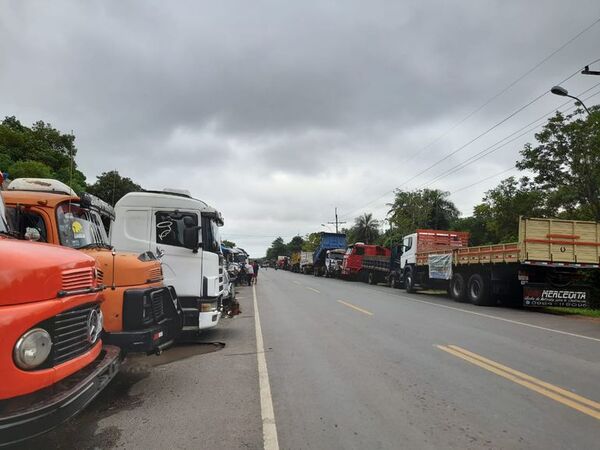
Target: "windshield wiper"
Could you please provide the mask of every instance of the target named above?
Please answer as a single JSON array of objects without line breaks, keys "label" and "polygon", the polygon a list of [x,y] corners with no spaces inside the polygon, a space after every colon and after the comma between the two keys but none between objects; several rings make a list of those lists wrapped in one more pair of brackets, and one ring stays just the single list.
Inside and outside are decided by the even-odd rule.
[{"label": "windshield wiper", "polygon": [[77,249],[97,248],[101,248],[110,249],[114,248],[111,245],[103,243],[98,242],[94,242],[78,247],[74,247]]},{"label": "windshield wiper", "polygon": [[21,234],[16,231],[8,231],[0,230],[0,234],[19,239],[21,239]]}]

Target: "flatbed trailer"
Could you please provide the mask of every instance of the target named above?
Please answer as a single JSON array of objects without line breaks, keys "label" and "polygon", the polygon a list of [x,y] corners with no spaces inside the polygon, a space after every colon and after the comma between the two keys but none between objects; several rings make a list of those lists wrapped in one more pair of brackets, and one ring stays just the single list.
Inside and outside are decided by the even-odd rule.
[{"label": "flatbed trailer", "polygon": [[421,288],[446,288],[455,301],[468,301],[477,305],[494,305],[503,300],[517,300],[525,307],[563,306],[572,307],[587,307],[590,301],[590,287],[585,280],[585,274],[600,269],[600,224],[595,222],[520,217],[519,226],[519,240],[515,242],[471,247],[461,245],[451,248],[423,251],[417,251],[415,264],[406,264],[402,273],[402,281],[409,293]]}]

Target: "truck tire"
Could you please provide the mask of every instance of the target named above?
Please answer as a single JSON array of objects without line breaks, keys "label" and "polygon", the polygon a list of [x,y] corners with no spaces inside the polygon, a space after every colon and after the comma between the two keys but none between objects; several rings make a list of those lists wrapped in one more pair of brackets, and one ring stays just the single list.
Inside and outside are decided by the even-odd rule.
[{"label": "truck tire", "polygon": [[466,300],[467,287],[465,279],[463,275],[459,273],[455,273],[452,278],[450,282],[449,293],[453,300],[457,302],[465,302]]},{"label": "truck tire", "polygon": [[407,268],[404,275],[404,279],[405,289],[407,293],[412,293],[416,292],[415,285],[415,283],[413,271],[411,268]]},{"label": "truck tire", "polygon": [[467,296],[470,302],[475,305],[480,306],[491,306],[493,303],[490,294],[490,285],[489,280],[485,277],[477,273],[472,275],[469,279],[467,289]]},{"label": "truck tire", "polygon": [[376,279],[374,272],[370,271],[369,270],[367,278],[368,284],[373,285],[377,284]]}]

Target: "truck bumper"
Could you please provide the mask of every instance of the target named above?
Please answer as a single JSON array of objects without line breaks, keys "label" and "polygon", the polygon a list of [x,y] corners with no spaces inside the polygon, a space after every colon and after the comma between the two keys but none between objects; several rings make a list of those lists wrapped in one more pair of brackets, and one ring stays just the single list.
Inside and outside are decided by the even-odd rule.
[{"label": "truck bumper", "polygon": [[178,316],[165,318],[158,324],[154,324],[147,328],[140,330],[104,333],[102,338],[103,342],[120,347],[124,353],[157,353],[172,345],[175,340],[178,336],[181,330],[181,319]]},{"label": "truck bumper", "polygon": [[120,363],[120,348],[105,345],[97,359],[81,370],[51,386],[31,394],[0,401],[0,447],[7,446],[46,433],[81,411],[91,402],[114,377],[118,371]]}]

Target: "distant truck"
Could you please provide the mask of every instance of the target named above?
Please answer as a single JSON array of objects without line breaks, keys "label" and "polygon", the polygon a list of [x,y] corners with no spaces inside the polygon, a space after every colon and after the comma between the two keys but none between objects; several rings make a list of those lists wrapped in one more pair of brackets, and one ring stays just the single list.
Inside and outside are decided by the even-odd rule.
[{"label": "distant truck", "polygon": [[102,305],[104,320],[103,342],[119,346],[123,352],[159,353],[173,343],[180,331],[182,319],[175,290],[164,285],[161,264],[149,248],[133,253],[113,250],[104,227],[102,217],[108,217],[108,222],[114,218],[114,210],[110,205],[89,194],[76,195],[69,186],[57,180],[34,178],[19,178],[12,181],[3,193],[9,221],[20,237],[73,248],[86,253],[97,261],[99,281],[108,287],[104,292],[105,301]]},{"label": "distant truck", "polygon": [[224,285],[224,257],[221,249],[220,228],[224,223],[222,216],[217,210],[199,199],[193,198],[188,191],[173,189],[165,189],[161,191],[129,192],[115,204],[116,218],[110,229],[111,244],[118,250],[140,252],[154,252],[160,255],[166,283],[175,287],[183,312],[183,331],[194,334],[218,325],[221,314]]},{"label": "distant truck", "polygon": [[323,275],[328,278],[337,278],[341,276],[342,266],[344,255],[347,249],[343,248],[327,250],[326,254],[324,267],[324,271]]},{"label": "distant truck", "polygon": [[341,277],[349,279],[365,279],[368,275],[363,266],[363,258],[366,256],[379,256],[388,257],[390,253],[390,250],[384,247],[376,245],[369,245],[362,243],[356,243],[347,247],[342,264]]},{"label": "distant truck", "polygon": [[291,271],[295,273],[299,273],[300,271],[301,251],[293,251],[289,260],[290,270]]},{"label": "distant truck", "polygon": [[281,255],[277,257],[276,268],[283,270],[290,270],[290,260],[288,256],[285,256]]},{"label": "distant truck", "polygon": [[0,447],[11,445],[42,434],[56,427],[85,408],[117,374],[120,363],[120,348],[104,344],[101,337],[103,318],[101,307],[103,285],[99,278],[95,260],[85,253],[65,248],[14,239],[5,219],[3,202],[0,196],[0,316]]},{"label": "distant truck", "polygon": [[595,222],[520,217],[519,223],[519,238],[517,242],[511,243],[469,247],[466,233],[431,230],[420,230],[403,238],[400,267],[397,273],[398,285],[403,285],[409,293],[418,289],[437,288],[446,289],[454,300],[461,302],[468,301],[476,305],[494,305],[503,299],[517,299],[525,307],[565,306],[570,307],[585,307],[589,305],[590,290],[584,279],[584,274],[600,270],[600,224]]},{"label": "distant truck", "polygon": [[301,251],[300,256],[299,271],[306,275],[313,273],[313,253],[306,251]]},{"label": "distant truck", "polygon": [[[345,234],[339,233],[322,232],[320,235],[320,240],[319,245],[312,255],[312,265],[314,276],[320,276],[327,275],[327,267],[326,263],[328,252],[337,249],[345,249],[347,243]],[[330,272],[329,273],[330,275],[337,271],[338,267],[330,267]],[[334,260],[336,259],[330,259],[330,266]],[[331,255],[336,255],[336,253],[332,253]],[[341,270],[341,266],[339,266],[340,272]]]}]

